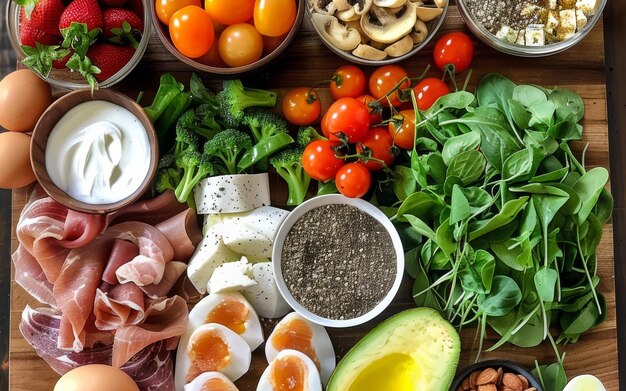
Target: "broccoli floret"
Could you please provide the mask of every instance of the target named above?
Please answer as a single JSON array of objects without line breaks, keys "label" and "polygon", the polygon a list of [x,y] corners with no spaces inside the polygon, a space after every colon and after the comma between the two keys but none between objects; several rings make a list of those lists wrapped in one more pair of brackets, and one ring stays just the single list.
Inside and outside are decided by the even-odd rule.
[{"label": "broccoli floret", "polygon": [[176,156],[176,166],[182,170],[183,174],[179,183],[175,190],[175,194],[179,202],[186,202],[191,205],[193,204],[193,198],[191,194],[193,189],[198,182],[208,176],[215,175],[215,169],[213,165],[210,161],[209,157],[197,151],[192,150],[188,150],[179,155]]},{"label": "broccoli floret", "polygon": [[315,128],[311,126],[302,127],[298,130],[297,137],[296,141],[298,145],[304,148],[313,141],[320,140],[327,140],[327,138],[319,134]]},{"label": "broccoli floret", "polygon": [[179,119],[177,123],[177,127],[183,127],[193,131],[200,136],[210,140],[216,133],[222,130],[221,125],[216,121],[215,117],[217,113],[213,110],[209,104],[203,104],[194,109],[187,110]]},{"label": "broccoli floret", "polygon": [[244,116],[242,118],[242,123],[250,128],[253,138],[257,143],[261,140],[272,136],[279,133],[289,133],[288,125],[284,118],[275,112],[266,109],[256,108],[245,110]]},{"label": "broccoli floret", "polygon": [[287,182],[288,188],[288,196],[287,205],[297,205],[303,202],[306,196],[310,181],[310,176],[305,171],[302,164],[302,160],[303,148],[290,148],[282,151],[270,158],[270,162],[280,176]]},{"label": "broccoli floret", "polygon": [[171,154],[166,154],[161,157],[158,164],[156,176],[154,182],[154,188],[157,193],[162,193],[168,190],[174,191],[180,182],[181,176],[179,169],[175,166],[175,157]]},{"label": "broccoli floret", "polygon": [[176,134],[175,141],[174,150],[173,154],[175,158],[181,155],[187,151],[199,151],[201,146],[200,141],[200,137],[194,132],[190,129],[181,125],[183,124],[179,121],[176,127]]},{"label": "broccoli floret", "polygon": [[252,148],[252,138],[247,134],[238,130],[232,129],[226,129],[218,134],[210,140],[205,143],[204,148],[204,155],[208,156],[218,163],[217,171],[221,174],[237,174],[237,164],[246,151]]},{"label": "broccoli floret", "polygon": [[240,123],[246,108],[262,106],[263,107],[271,107],[275,106],[277,96],[275,92],[265,90],[245,88],[240,80],[225,80],[223,83],[223,89],[218,95],[220,106],[220,114],[226,125],[233,128],[237,127]]}]

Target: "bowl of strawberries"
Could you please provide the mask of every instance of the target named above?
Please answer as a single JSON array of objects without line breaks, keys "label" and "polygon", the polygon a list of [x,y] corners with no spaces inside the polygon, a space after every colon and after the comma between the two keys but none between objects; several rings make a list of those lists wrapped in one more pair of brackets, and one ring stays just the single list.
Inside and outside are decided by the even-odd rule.
[{"label": "bowl of strawberries", "polygon": [[107,88],[118,82],[128,75],[139,62],[146,49],[151,29],[150,10],[146,0],[10,0],[7,6],[7,25],[11,42],[21,62],[33,70],[52,85],[63,89],[100,88]]}]

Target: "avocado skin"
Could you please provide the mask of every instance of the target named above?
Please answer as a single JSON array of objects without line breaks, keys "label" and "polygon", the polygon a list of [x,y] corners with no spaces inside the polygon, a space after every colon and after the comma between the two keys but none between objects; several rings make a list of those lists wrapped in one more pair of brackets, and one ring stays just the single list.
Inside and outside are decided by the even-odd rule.
[{"label": "avocado skin", "polygon": [[[377,339],[389,340],[394,331],[412,329],[414,335],[409,338],[415,341],[425,338],[435,338],[429,333],[429,329],[440,334],[442,330],[447,334],[451,348],[448,355],[432,353],[431,357],[440,377],[437,385],[427,391],[448,391],[454,377],[459,360],[461,347],[460,338],[454,327],[435,310],[427,307],[422,307],[403,311],[390,317],[375,327],[350,349],[336,367],[329,381],[326,391],[350,391],[350,384],[356,377],[354,368],[359,367],[365,368],[370,363],[385,356],[395,353],[399,350],[407,350],[404,344],[399,346],[389,343],[385,344],[383,349],[377,352],[373,349],[379,349]],[[421,346],[417,342],[414,346]],[[383,391],[393,391],[391,390],[379,390]]]}]

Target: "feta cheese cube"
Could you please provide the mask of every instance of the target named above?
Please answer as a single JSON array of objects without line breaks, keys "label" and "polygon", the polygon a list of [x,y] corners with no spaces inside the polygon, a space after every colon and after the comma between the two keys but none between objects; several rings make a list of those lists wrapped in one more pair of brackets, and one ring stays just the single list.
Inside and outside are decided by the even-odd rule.
[{"label": "feta cheese cube", "polygon": [[559,24],[558,13],[554,11],[549,11],[548,16],[547,22],[545,27],[545,31],[549,34],[553,34],[554,30],[558,27]]},{"label": "feta cheese cube", "polygon": [[582,30],[587,23],[587,18],[585,14],[580,10],[576,10],[576,23],[577,31],[578,31]]},{"label": "feta cheese cube", "polygon": [[559,25],[556,30],[556,35],[559,40],[565,40],[569,38],[575,34],[576,30],[577,22],[576,15],[576,11],[572,9],[568,9],[559,11],[559,17],[560,21]]},{"label": "feta cheese cube", "polygon": [[542,24],[533,24],[529,25],[525,31],[525,44],[528,46],[544,46],[545,42],[544,25]]},{"label": "feta cheese cube", "polygon": [[525,37],[526,31],[527,30],[523,29],[521,30],[520,30],[517,36],[515,43],[519,45],[525,45]]},{"label": "feta cheese cube", "polygon": [[518,35],[518,30],[512,29],[511,27],[507,26],[502,26],[500,30],[496,33],[496,38],[497,38],[510,43],[515,43],[516,40]]},{"label": "feta cheese cube", "polygon": [[557,6],[557,0],[549,0],[548,3],[549,9],[554,10],[556,10]]},{"label": "feta cheese cube", "polygon": [[578,10],[582,11],[586,16],[588,16],[594,13],[596,4],[596,0],[577,0],[575,4],[575,8]]}]

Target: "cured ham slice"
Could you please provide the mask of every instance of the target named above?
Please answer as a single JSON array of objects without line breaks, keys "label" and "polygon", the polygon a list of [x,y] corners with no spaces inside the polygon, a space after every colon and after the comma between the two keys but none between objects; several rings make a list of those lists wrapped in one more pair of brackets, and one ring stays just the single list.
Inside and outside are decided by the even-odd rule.
[{"label": "cured ham slice", "polygon": [[141,322],[144,317],[144,294],[141,289],[133,283],[112,286],[106,293],[98,287],[96,294],[94,305],[95,325],[99,330],[114,330],[126,325],[135,325]]},{"label": "cured ham slice", "polygon": [[110,257],[104,270],[102,280],[112,285],[119,284],[115,273],[119,267],[135,258],[139,253],[139,247],[134,243],[120,239],[116,239],[113,246]]},{"label": "cured ham slice", "polygon": [[166,299],[160,299],[152,303],[146,311],[145,319],[142,324],[134,326],[126,326],[121,328],[116,331],[113,347],[112,366],[121,367],[132,357],[138,352],[147,346],[157,341],[165,340],[182,335],[186,327],[188,315],[188,310],[186,302],[180,296],[176,296]]},{"label": "cured ham slice", "polygon": [[137,202],[111,215],[111,223],[118,223],[130,221],[142,222],[151,225],[155,225],[164,221],[187,209],[187,205],[179,203],[173,191],[168,190],[154,198]]},{"label": "cured ham slice", "polygon": [[143,286],[151,284],[158,284],[162,279],[166,263],[172,260],[174,254],[172,247],[167,239],[157,229],[150,225],[139,222],[125,222],[109,227],[106,233],[113,236],[118,239],[123,239],[131,242],[137,245],[139,249],[139,254],[135,258],[119,267],[116,271],[117,280],[121,283],[133,282],[139,286]]},{"label": "cured ham slice", "polygon": [[32,296],[40,302],[56,308],[56,301],[53,294],[53,285],[47,279],[41,267],[34,257],[26,250],[24,246],[19,245],[17,250],[12,254],[12,258],[15,268],[15,281]]},{"label": "cured ham slice", "polygon": [[172,246],[174,251],[174,260],[181,261],[187,261],[193,254],[196,247],[202,238],[202,234],[198,224],[197,215],[194,209],[187,209],[170,218],[160,223],[155,226],[168,240]]},{"label": "cured ham slice", "polygon": [[[23,312],[19,328],[25,338],[34,348],[38,355],[44,359],[50,366],[54,370],[61,375],[76,367],[87,364],[100,364],[111,365],[112,355],[112,343],[110,339],[106,344],[101,343],[78,353],[61,350],[56,347],[60,324],[60,315],[46,309],[33,309],[27,305]],[[136,354],[124,365],[120,369],[127,373],[137,384],[141,391],[174,391],[172,352],[167,350],[165,341],[160,341],[146,347]],[[87,339],[97,339],[96,336]]]},{"label": "cured ham slice", "polygon": [[150,298],[155,299],[167,296],[174,286],[181,275],[183,275],[187,267],[186,263],[175,261],[166,263],[165,270],[162,278],[159,284],[153,284],[144,286],[139,288]]}]

